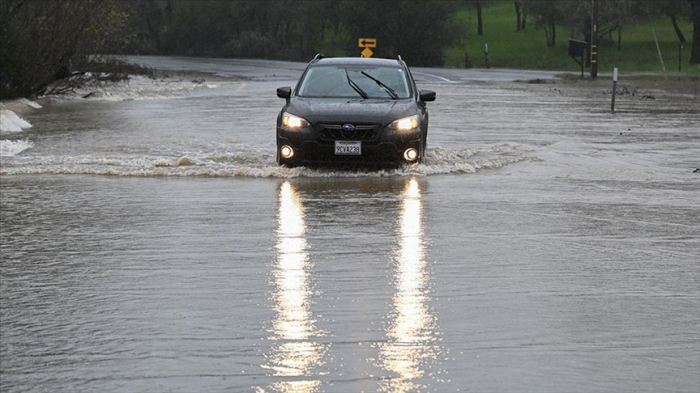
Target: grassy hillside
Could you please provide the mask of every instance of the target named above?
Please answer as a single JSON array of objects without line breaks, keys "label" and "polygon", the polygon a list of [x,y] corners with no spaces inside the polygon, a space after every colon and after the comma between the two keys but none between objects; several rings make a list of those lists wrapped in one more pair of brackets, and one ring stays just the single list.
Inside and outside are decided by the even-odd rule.
[{"label": "grassy hillside", "polygon": [[[447,50],[445,54],[446,65],[450,67],[463,67],[465,63],[465,52],[469,56],[474,67],[482,67],[484,59],[483,44],[488,42],[491,67],[558,70],[580,72],[580,66],[566,54],[570,32],[563,27],[557,26],[557,45],[547,49],[544,30],[536,27],[529,16],[526,29],[520,32],[516,32],[516,16],[512,0],[499,0],[489,4],[483,9],[484,35],[479,37],[476,33],[476,14],[474,10],[462,12],[455,17],[469,25],[470,34],[459,43]],[[642,24],[627,27],[622,33],[622,49],[619,53],[614,43],[600,48],[599,55],[599,72],[611,72],[614,67],[618,67],[621,72],[663,72],[653,35],[652,28],[656,32],[667,72],[678,72],[679,41],[668,17],[659,17],[659,19]],[[700,66],[688,64],[691,44],[687,43],[682,51],[682,59],[681,66],[684,73],[700,74]],[[679,26],[688,40],[692,40],[692,24],[686,19],[682,19]],[[574,39],[584,40],[578,36]]]}]

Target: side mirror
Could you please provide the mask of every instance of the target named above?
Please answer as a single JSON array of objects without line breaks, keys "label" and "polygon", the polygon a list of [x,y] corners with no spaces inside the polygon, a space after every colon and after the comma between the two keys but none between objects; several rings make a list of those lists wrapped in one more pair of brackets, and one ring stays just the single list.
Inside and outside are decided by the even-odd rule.
[{"label": "side mirror", "polygon": [[430,102],[435,101],[436,97],[436,93],[434,91],[428,90],[420,90],[419,92],[420,100],[423,102]]},{"label": "side mirror", "polygon": [[283,87],[277,88],[277,95],[279,98],[283,98],[289,100],[291,96],[291,87],[287,86],[285,87]]}]

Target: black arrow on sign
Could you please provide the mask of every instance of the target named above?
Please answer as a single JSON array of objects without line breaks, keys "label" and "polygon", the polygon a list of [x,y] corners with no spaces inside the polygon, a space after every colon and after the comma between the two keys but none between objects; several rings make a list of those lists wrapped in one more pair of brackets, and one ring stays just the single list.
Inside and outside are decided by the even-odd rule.
[{"label": "black arrow on sign", "polygon": [[364,39],[359,42],[359,46],[362,47],[372,47],[376,46],[376,39]]}]

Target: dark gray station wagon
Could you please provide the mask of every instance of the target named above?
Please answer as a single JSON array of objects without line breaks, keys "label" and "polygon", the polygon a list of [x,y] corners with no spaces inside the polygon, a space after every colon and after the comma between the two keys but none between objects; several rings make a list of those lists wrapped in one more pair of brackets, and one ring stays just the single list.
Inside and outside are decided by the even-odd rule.
[{"label": "dark gray station wagon", "polygon": [[327,58],[317,55],[309,64],[293,90],[289,87],[277,88],[277,96],[287,100],[277,119],[277,163],[291,167],[302,165],[353,164],[360,165],[397,165],[420,162],[424,156],[427,142],[428,118],[426,102],[435,101],[436,93],[428,90],[418,91],[410,71],[403,59],[353,58]]}]

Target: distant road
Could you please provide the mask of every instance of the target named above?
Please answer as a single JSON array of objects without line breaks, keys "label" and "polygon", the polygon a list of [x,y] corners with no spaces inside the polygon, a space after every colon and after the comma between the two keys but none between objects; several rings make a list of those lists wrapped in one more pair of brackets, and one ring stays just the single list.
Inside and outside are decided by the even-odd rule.
[{"label": "distant road", "polygon": [[447,82],[464,81],[511,81],[522,80],[545,79],[557,79],[556,75],[561,73],[561,71],[547,71],[525,70],[501,69],[467,69],[445,68],[430,68],[412,67],[411,70],[416,80],[423,80],[428,81],[439,80]]},{"label": "distant road", "polygon": [[166,71],[180,71],[206,73],[227,77],[266,80],[271,79],[286,79],[293,80],[298,79],[307,64],[299,62],[293,62],[247,59],[202,58],[194,57],[148,56],[119,56],[122,60]]},{"label": "distant road", "polygon": [[[266,60],[181,57],[159,56],[120,56],[124,60],[138,64],[166,71],[182,71],[207,73],[225,77],[232,77],[262,80],[297,80],[308,63]],[[562,72],[554,71],[514,70],[510,69],[471,69],[410,67],[417,81],[434,82],[484,81],[508,81],[542,79],[556,79],[556,75]]]}]

